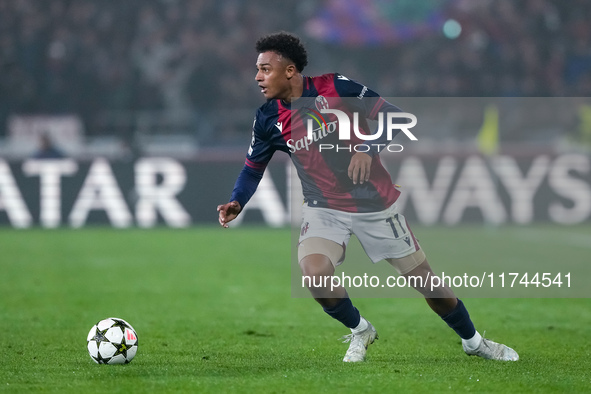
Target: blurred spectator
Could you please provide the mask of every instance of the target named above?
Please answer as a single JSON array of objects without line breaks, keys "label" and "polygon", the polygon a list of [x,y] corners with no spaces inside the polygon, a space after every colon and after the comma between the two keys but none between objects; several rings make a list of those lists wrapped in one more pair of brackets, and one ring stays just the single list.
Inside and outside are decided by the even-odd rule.
[{"label": "blurred spectator", "polygon": [[[230,107],[237,118],[244,108],[248,114],[261,98],[255,83],[253,43],[261,35],[280,30],[294,31],[306,40],[314,58],[323,63],[309,66],[308,71],[331,69],[364,81],[387,96],[590,96],[591,89],[591,2],[586,0],[454,0],[429,2],[441,8],[441,17],[457,19],[462,29],[458,39],[447,39],[439,30],[380,45],[348,46],[347,42],[325,41],[316,37],[310,23],[335,2],[330,0],[306,0],[298,2],[215,0],[0,0],[0,136],[5,134],[6,120],[10,114],[35,113],[74,113],[83,117],[87,134],[113,133],[118,127],[137,128],[136,121],[121,122],[122,117],[142,111],[167,111],[181,124],[190,125],[205,138],[221,115]],[[340,7],[355,10],[359,7],[386,7],[399,18],[413,7],[397,8],[397,2],[339,0],[355,7]],[[233,138],[232,125],[225,122],[226,126],[215,139],[223,141]],[[242,133],[245,122],[241,119],[238,127]]]},{"label": "blurred spectator", "polygon": [[56,147],[48,133],[43,133],[39,138],[39,146],[37,150],[32,157],[38,159],[57,159],[65,157],[61,150]]}]

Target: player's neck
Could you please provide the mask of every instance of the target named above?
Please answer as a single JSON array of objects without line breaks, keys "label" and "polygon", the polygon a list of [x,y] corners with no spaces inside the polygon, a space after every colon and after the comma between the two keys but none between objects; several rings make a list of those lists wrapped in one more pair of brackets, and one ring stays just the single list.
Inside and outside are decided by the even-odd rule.
[{"label": "player's neck", "polygon": [[289,97],[282,99],[286,102],[290,103],[296,100],[302,96],[304,83],[303,82],[303,75],[298,73],[291,78],[290,83],[291,81],[291,86],[290,93]]}]

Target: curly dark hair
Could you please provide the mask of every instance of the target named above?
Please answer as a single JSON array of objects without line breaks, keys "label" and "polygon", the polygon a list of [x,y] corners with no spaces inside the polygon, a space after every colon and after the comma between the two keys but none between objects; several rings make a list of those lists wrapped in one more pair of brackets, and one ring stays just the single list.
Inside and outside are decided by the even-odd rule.
[{"label": "curly dark hair", "polygon": [[299,72],[302,72],[304,68],[308,63],[307,56],[307,52],[303,44],[299,38],[293,34],[282,31],[283,32],[274,33],[260,38],[256,43],[256,51],[259,53],[270,51],[275,52],[292,61]]}]

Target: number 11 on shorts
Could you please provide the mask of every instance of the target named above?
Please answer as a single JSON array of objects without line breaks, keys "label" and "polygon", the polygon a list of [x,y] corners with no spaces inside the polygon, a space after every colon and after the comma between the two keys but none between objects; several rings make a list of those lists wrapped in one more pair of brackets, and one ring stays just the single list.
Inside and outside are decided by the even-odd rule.
[{"label": "number 11 on shorts", "polygon": [[403,235],[406,234],[406,231],[402,225],[398,217],[398,213],[393,216],[394,217],[388,218],[386,220],[390,225],[394,234],[394,238],[399,238],[399,230]]}]

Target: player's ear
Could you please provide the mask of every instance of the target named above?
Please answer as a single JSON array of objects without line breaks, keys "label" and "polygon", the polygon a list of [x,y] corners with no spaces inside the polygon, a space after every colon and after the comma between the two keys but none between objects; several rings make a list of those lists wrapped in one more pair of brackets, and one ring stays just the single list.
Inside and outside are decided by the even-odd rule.
[{"label": "player's ear", "polygon": [[288,64],[285,71],[287,79],[291,79],[297,72],[297,70],[293,64]]}]

